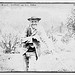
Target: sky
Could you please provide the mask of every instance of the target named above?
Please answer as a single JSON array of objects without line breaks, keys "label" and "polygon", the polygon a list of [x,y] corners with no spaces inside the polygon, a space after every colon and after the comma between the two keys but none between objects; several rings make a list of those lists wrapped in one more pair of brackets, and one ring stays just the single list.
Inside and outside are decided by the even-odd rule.
[{"label": "sky", "polygon": [[[29,6],[10,6],[12,5],[8,6],[0,6],[0,28],[4,30],[6,29],[8,32],[14,29],[17,31],[18,30],[19,31],[24,30],[25,27],[29,25],[29,23],[27,19],[30,17],[35,16],[36,17],[40,17],[41,18],[41,22],[40,20],[39,24],[43,25],[43,26],[45,30],[49,30],[53,24],[54,28],[55,27],[59,26],[61,23],[61,22],[65,23],[67,18],[67,17],[71,15],[72,7],[73,9],[73,4],[38,4],[34,6],[27,5]],[[11,30],[10,28],[11,26]]]}]

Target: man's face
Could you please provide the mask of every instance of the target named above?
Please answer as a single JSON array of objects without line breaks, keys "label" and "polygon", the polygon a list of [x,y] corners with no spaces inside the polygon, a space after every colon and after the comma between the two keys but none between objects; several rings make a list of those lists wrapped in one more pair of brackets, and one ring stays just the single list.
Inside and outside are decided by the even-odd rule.
[{"label": "man's face", "polygon": [[36,29],[38,21],[36,20],[32,20],[31,23],[31,27],[34,29]]}]

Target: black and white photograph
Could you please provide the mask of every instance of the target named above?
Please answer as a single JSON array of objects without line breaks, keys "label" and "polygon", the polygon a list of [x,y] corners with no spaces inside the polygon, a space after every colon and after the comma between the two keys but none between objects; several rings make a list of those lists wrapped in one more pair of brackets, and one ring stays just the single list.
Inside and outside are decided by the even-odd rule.
[{"label": "black and white photograph", "polygon": [[0,72],[18,72],[27,72],[25,73],[32,72],[45,72],[54,73],[58,73],[63,72],[61,73],[71,72],[75,72],[75,3],[73,2],[52,2],[0,2]]}]

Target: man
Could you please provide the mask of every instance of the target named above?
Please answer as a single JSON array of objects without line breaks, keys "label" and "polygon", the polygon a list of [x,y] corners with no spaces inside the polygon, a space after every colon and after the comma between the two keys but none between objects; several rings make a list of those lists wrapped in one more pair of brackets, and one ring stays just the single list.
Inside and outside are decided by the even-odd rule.
[{"label": "man", "polygon": [[[41,54],[43,54],[43,53],[51,53],[54,48],[51,41],[49,40],[48,36],[46,34],[44,29],[43,26],[38,24],[41,19],[41,18],[31,17],[31,18],[28,18],[28,21],[30,21],[30,24],[29,27],[25,30],[24,31],[21,37],[22,37],[22,42],[25,42],[26,41],[26,42],[32,42],[33,44],[34,45],[33,48],[34,48],[35,45],[35,51],[34,52],[36,53],[36,57],[38,58],[38,57],[40,57]],[[31,56],[30,48],[28,51],[26,51],[26,53],[25,53],[26,56],[26,53],[29,53],[30,56]],[[33,56],[32,56],[34,58]],[[33,62],[32,60],[31,60]],[[33,67],[33,65],[32,66]],[[33,51],[32,51],[33,52]],[[34,54],[33,55],[34,55]],[[32,64],[32,63],[31,63]],[[30,70],[31,70],[31,69]]]},{"label": "man", "polygon": [[[41,52],[45,51],[52,52],[52,51],[54,48],[52,43],[53,42],[49,40],[48,36],[47,36],[45,31],[43,27],[43,26],[38,24],[41,19],[41,18],[32,17],[27,19],[29,20],[27,21],[30,21],[30,24],[28,28],[24,31],[22,36],[24,39],[23,38],[24,41],[28,39],[29,40],[31,41],[31,37],[35,38],[40,41],[41,51]],[[38,57],[40,55],[38,50],[37,49]],[[45,48],[44,49],[44,47],[45,47]]]}]

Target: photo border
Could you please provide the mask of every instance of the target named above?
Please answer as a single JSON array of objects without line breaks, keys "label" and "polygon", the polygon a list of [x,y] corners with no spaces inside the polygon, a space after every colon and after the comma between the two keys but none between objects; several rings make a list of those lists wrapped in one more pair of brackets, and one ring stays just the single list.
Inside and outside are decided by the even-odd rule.
[{"label": "photo border", "polygon": [[[62,1],[58,2],[57,1],[55,2],[28,2],[30,1],[26,2],[18,2],[20,1],[16,2],[8,2],[10,1],[6,2],[7,1],[3,2],[0,2],[0,5],[1,3],[3,7],[3,4],[75,4],[75,2],[60,2]],[[0,71],[0,73],[75,73],[75,71],[69,71],[65,72],[61,71]]]}]

